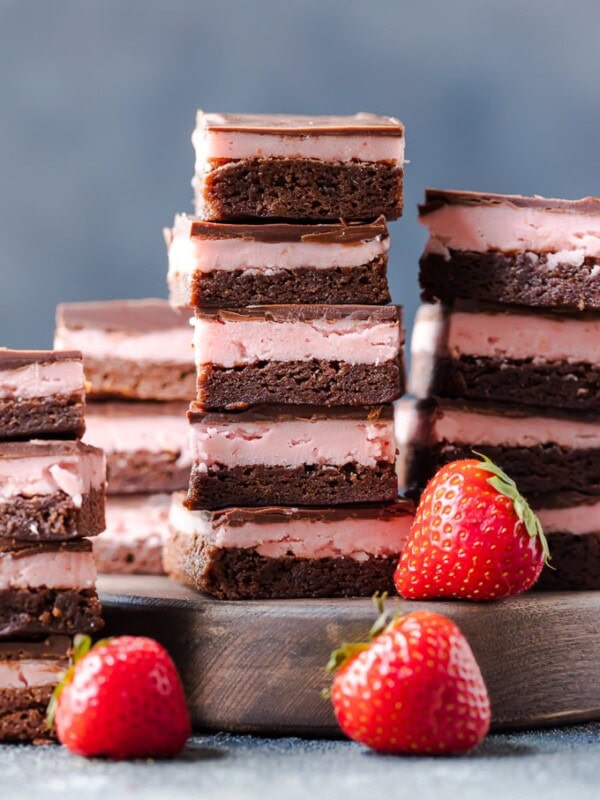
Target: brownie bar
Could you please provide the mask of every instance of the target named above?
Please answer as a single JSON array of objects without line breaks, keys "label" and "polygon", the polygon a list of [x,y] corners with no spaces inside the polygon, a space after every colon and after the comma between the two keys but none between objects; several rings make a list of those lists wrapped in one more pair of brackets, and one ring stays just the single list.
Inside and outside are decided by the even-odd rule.
[{"label": "brownie bar", "polygon": [[545,567],[534,589],[555,591],[574,590],[582,590],[587,591],[600,589],[600,530],[582,535],[566,533],[546,533],[552,559],[550,567]]},{"label": "brownie bar", "polygon": [[9,588],[0,590],[0,638],[56,634],[94,633],[100,631],[104,624],[101,617],[101,605],[95,589],[53,589],[41,586],[33,588]]},{"label": "brownie bar", "polygon": [[[98,359],[91,356],[85,356],[85,373],[90,386],[88,396],[95,400],[119,398],[130,400],[157,401],[187,401],[194,396],[196,375],[193,363],[183,364],[169,361],[150,363],[145,359],[140,361],[108,356]],[[191,342],[191,327],[189,333]],[[143,352],[140,347],[140,357]]]},{"label": "brownie bar", "polygon": [[49,398],[0,398],[0,439],[4,440],[41,438],[62,439],[81,438],[85,432],[84,411],[84,390],[74,396],[55,395]]},{"label": "brownie bar", "polygon": [[105,526],[105,489],[92,489],[82,496],[81,504],[75,503],[72,497],[61,491],[49,495],[15,496],[0,502],[0,527],[4,537],[35,542],[67,540],[85,537],[95,536],[103,531]]},{"label": "brownie bar", "polygon": [[0,743],[22,743],[49,744],[56,742],[56,733],[46,723],[48,705],[54,690],[54,685],[17,688],[0,688]]}]

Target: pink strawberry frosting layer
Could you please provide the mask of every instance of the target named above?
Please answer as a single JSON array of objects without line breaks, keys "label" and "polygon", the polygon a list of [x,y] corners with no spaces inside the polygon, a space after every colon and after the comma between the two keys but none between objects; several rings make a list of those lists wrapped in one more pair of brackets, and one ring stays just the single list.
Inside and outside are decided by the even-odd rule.
[{"label": "pink strawberry frosting layer", "polygon": [[130,415],[113,417],[102,414],[95,414],[91,403],[86,410],[86,430],[84,441],[103,449],[107,454],[118,453],[130,453],[142,450],[155,453],[166,452],[179,453],[177,465],[183,467],[191,464],[191,456],[188,445],[189,430],[185,414],[175,415],[160,414],[135,417]]},{"label": "pink strawberry frosting layer", "polygon": [[572,419],[530,416],[518,417],[474,412],[448,408],[441,410],[433,425],[434,438],[438,441],[466,444],[475,446],[485,444],[492,446],[530,447],[553,443],[565,448],[584,449],[600,448],[600,423]]},{"label": "pink strawberry frosting layer", "polygon": [[84,358],[115,358],[134,360],[138,364],[151,364],[165,362],[184,364],[192,364],[192,332],[187,326],[180,328],[172,328],[166,331],[147,333],[140,333],[86,329],[71,329],[60,327],[55,331],[54,348],[61,350],[76,349],[82,351]]},{"label": "pink strawberry frosting layer", "polygon": [[28,497],[36,495],[48,495],[61,491],[70,496],[75,506],[80,507],[82,502],[82,495],[93,489],[100,489],[105,481],[105,459],[101,452],[78,455],[32,456],[21,458],[0,458],[0,500],[5,500],[20,495]]},{"label": "pink strawberry frosting layer", "polygon": [[600,531],[600,500],[592,504],[583,504],[562,508],[535,509],[545,533],[567,533],[581,535]]},{"label": "pink strawberry frosting layer", "polygon": [[398,358],[400,349],[401,330],[398,323],[351,319],[298,321],[290,322],[260,321],[244,319],[234,320],[217,320],[206,318],[196,318],[194,339],[195,359],[198,366],[216,364],[227,368],[263,360],[288,361],[318,359],[343,361],[352,364],[377,364]]},{"label": "pink strawberry frosting layer", "polygon": [[84,384],[83,361],[60,361],[48,363],[33,363],[16,369],[0,370],[0,398],[39,398],[54,395],[70,395],[77,392],[83,392]]},{"label": "pink strawberry frosting layer", "polygon": [[9,551],[3,552],[0,561],[0,590],[12,588],[35,588],[43,586],[52,589],[89,589],[94,587],[96,579],[96,566],[92,551],[72,551],[68,550],[42,551],[25,556]]},{"label": "pink strawberry frosting layer", "polygon": [[[556,263],[562,262],[562,253],[566,252],[567,263],[571,263],[574,257],[580,265],[585,256],[600,257],[600,215],[592,215],[562,212],[558,210],[516,207],[508,204],[486,206],[462,205],[443,205],[438,209],[421,217],[419,221],[429,229],[430,237],[426,250],[449,256],[448,250],[460,250],[480,252],[491,250],[514,252],[532,251],[557,254]],[[552,268],[552,259],[548,266]]]},{"label": "pink strawberry frosting layer", "polygon": [[395,458],[393,420],[372,422],[343,419],[322,419],[297,421],[257,422],[236,423],[234,416],[231,423],[226,425],[207,424],[202,422],[192,424],[190,428],[190,447],[193,458],[200,470],[206,471],[215,463],[236,466],[264,464],[294,467],[306,464],[328,464],[343,465],[351,462],[374,467],[380,461],[393,462]]},{"label": "pink strawberry frosting layer", "polygon": [[169,272],[170,281],[179,273],[189,275],[198,272],[253,270],[269,273],[305,267],[327,269],[365,265],[389,250],[389,237],[377,237],[356,243],[346,244],[306,242],[261,242],[239,238],[229,239],[190,238],[191,221],[186,215],[178,215],[175,220],[175,227],[165,233],[168,248]]},{"label": "pink strawberry frosting layer", "polygon": [[350,557],[359,561],[367,560],[371,556],[395,556],[401,553],[407,540],[412,518],[409,514],[385,520],[376,518],[365,520],[349,519],[332,522],[301,520],[291,520],[284,523],[249,523],[239,526],[213,526],[205,512],[188,510],[183,506],[179,497],[174,496],[170,517],[170,526],[179,533],[192,537],[198,536],[213,546],[224,548],[252,548],[265,557],[277,558],[291,554],[299,558],[325,558]]},{"label": "pink strawberry frosting layer", "polygon": [[550,361],[583,362],[600,366],[600,318],[580,318],[514,313],[466,312],[454,311],[450,313],[447,330],[443,318],[432,319],[426,308],[424,313],[418,313],[413,331],[411,350],[415,356],[421,353],[434,354],[440,350],[448,351],[452,357],[469,356],[479,356],[495,358],[531,359],[534,364]]},{"label": "pink strawberry frosting layer", "polygon": [[58,684],[68,665],[56,659],[19,659],[21,660],[0,661],[0,689],[15,689],[31,687],[38,687]]},{"label": "pink strawberry frosting layer", "polygon": [[134,545],[140,542],[144,542],[158,545],[163,542],[167,532],[168,520],[171,497],[167,494],[152,495],[112,496],[107,498],[106,509],[106,531],[94,540],[94,548],[98,543],[105,552],[109,540],[113,540],[116,546],[127,544]]}]

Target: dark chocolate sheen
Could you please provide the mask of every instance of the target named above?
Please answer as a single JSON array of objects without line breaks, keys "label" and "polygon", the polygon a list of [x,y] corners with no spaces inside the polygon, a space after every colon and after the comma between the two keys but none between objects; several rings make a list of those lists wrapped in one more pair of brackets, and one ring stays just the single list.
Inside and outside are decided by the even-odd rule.
[{"label": "dark chocolate sheen", "polygon": [[78,330],[87,329],[97,329],[109,332],[119,332],[135,334],[150,333],[156,331],[184,328],[188,325],[189,313],[173,309],[165,299],[153,299],[100,301],[59,304],[56,313],[56,327]]},{"label": "dark chocolate sheen", "polygon": [[239,422],[277,422],[298,420],[307,421],[313,421],[325,419],[365,420],[369,422],[393,419],[393,406],[389,404],[374,406],[355,406],[324,407],[305,405],[288,405],[268,404],[258,405],[241,411],[221,412],[208,412],[204,410],[202,404],[193,401],[190,405],[187,415],[190,423],[223,424],[235,424]]},{"label": "dark chocolate sheen", "polygon": [[536,196],[508,195],[464,191],[442,190],[427,188],[425,194],[425,203],[418,205],[419,216],[423,217],[439,209],[445,205],[480,206],[494,206],[505,205],[517,208],[531,208],[544,210],[593,215],[600,214],[600,198],[588,197],[575,200],[569,200]]},{"label": "dark chocolate sheen", "polygon": [[339,320],[343,319],[360,320],[371,320],[375,322],[384,322],[388,321],[402,323],[402,310],[400,306],[391,305],[383,306],[355,305],[300,305],[290,304],[288,305],[258,306],[232,309],[208,308],[195,310],[196,318],[233,321],[257,320],[268,322],[272,321],[277,322],[283,321],[298,322],[318,320]]},{"label": "dark chocolate sheen", "polygon": [[256,134],[285,136],[340,135],[354,136],[359,135],[403,137],[404,133],[403,125],[397,118],[364,113],[356,116],[323,115],[319,116],[272,114],[218,114],[220,121],[216,120],[214,114],[205,114],[201,117],[203,126],[207,129],[223,132],[244,132]]},{"label": "dark chocolate sheen", "polygon": [[388,238],[389,234],[385,218],[381,216],[375,221],[367,223],[357,223],[313,224],[273,223],[253,224],[210,222],[189,216],[190,228],[190,238],[209,239],[213,240],[236,239],[266,243],[308,243],[354,245],[380,237]]},{"label": "dark chocolate sheen", "polygon": [[46,440],[34,440],[32,441],[13,441],[0,443],[0,459],[32,458],[52,456],[82,456],[101,453],[100,449],[80,441]]},{"label": "dark chocolate sheen", "polygon": [[76,361],[82,362],[82,355],[80,351],[66,350],[62,351],[58,350],[17,350],[6,348],[0,348],[0,370],[16,369],[27,366],[31,364],[48,364],[57,362]]}]

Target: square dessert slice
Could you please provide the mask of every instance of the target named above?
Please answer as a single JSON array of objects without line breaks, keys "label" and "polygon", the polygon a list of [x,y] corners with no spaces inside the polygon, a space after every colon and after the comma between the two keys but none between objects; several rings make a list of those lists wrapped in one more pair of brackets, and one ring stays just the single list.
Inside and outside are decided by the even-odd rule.
[{"label": "square dessert slice", "polygon": [[398,482],[395,467],[396,456],[392,406],[319,408],[312,406],[257,406],[242,412],[205,412],[196,404],[192,404],[188,413],[193,464],[186,506],[192,509],[210,509],[228,506],[293,505],[311,506],[390,501],[397,497]]},{"label": "square dessert slice", "polygon": [[82,539],[66,542],[46,542],[37,544],[9,539],[0,539],[0,638],[16,638],[57,633],[61,634],[92,633],[100,630],[103,626],[100,603],[96,591],[96,567],[90,540]]},{"label": "square dessert slice", "polygon": [[402,394],[404,386],[403,351],[404,334],[401,323],[401,310],[398,306],[310,305],[277,305],[234,309],[196,309],[194,347],[198,375],[197,400],[207,409],[233,409],[261,403],[360,406],[392,402]]},{"label": "square dessert slice", "polygon": [[20,743],[29,742],[42,743],[55,741],[54,731],[46,725],[47,708],[53,692],[68,668],[70,663],[72,640],[69,636],[53,635],[41,641],[30,642],[16,641],[0,641],[0,743]]},{"label": "square dessert slice", "polygon": [[428,189],[424,204],[419,207],[420,222],[429,229],[429,239],[420,262],[420,278],[423,299],[450,303],[459,298],[541,307],[598,311],[600,306],[600,199],[566,200]]},{"label": "square dessert slice", "polygon": [[545,567],[535,588],[553,590],[600,590],[600,494],[592,495],[574,492],[562,492],[531,498],[531,504],[538,516],[548,540],[551,556],[551,568]]},{"label": "square dessert slice", "polygon": [[564,491],[578,491],[586,493],[600,493],[600,417],[554,411],[551,417],[549,409],[503,404],[473,405],[454,400],[436,400],[414,402],[406,400],[397,405],[395,425],[398,446],[406,465],[406,474],[398,468],[407,488],[421,490],[441,465],[457,459],[472,458],[474,452],[481,452],[504,469],[526,496]]},{"label": "square dessert slice", "polygon": [[136,494],[111,496],[107,498],[106,515],[106,530],[94,540],[93,546],[98,572],[103,573],[134,574],[163,574],[162,556],[164,543],[168,530],[168,519],[171,496],[167,494]]},{"label": "square dessert slice", "polygon": [[322,302],[332,304],[384,304],[390,301],[387,279],[387,259],[389,236],[385,220],[382,216],[372,223],[298,224],[277,223],[256,225],[207,222],[185,215],[177,215],[173,229],[165,229],[169,263],[168,280],[171,304],[180,307],[241,307],[250,305]]},{"label": "square dessert slice", "polygon": [[170,576],[221,599],[257,599],[370,596],[377,591],[393,591],[393,574],[408,535],[414,512],[412,503],[403,500],[391,504],[329,508],[229,508],[218,511],[188,510],[183,503],[183,494],[174,495],[170,516],[170,536],[165,547],[165,569]]},{"label": "square dessert slice", "polygon": [[188,314],[172,309],[167,300],[153,299],[87,302],[62,304],[57,307],[54,346],[58,349],[77,349],[82,351],[86,378],[89,383],[88,397],[94,399],[115,398],[170,401],[191,399],[194,394],[195,377],[191,345],[192,337]]},{"label": "square dessert slice", "polygon": [[84,416],[85,389],[82,357],[79,351],[48,351],[16,350],[0,348],[0,440],[40,438],[67,439],[81,438],[85,429]]},{"label": "square dessert slice", "polygon": [[65,540],[97,535],[104,529],[105,477],[106,470],[103,451],[82,442],[36,440],[24,442],[0,442],[0,528],[2,536],[31,542]]},{"label": "square dessert slice", "polygon": [[188,443],[189,433],[186,415],[188,405],[183,403],[137,402],[110,402],[88,403],[86,413],[86,431],[85,440],[104,450],[107,462],[108,495],[119,494],[169,492],[186,488],[192,461]]},{"label": "square dessert slice", "polygon": [[420,398],[435,396],[483,401],[510,402],[600,413],[600,317],[589,314],[552,313],[518,307],[474,305],[471,301],[457,301],[453,308],[425,304],[419,308],[412,334],[410,392]]},{"label": "square dessert slice", "polygon": [[396,118],[363,113],[352,116],[328,116],[221,114],[199,111],[192,139],[196,155],[194,180],[196,214],[206,220],[226,221],[265,218],[320,220],[342,219],[355,220],[373,219],[382,214],[391,220],[401,216],[403,197],[404,127]]}]

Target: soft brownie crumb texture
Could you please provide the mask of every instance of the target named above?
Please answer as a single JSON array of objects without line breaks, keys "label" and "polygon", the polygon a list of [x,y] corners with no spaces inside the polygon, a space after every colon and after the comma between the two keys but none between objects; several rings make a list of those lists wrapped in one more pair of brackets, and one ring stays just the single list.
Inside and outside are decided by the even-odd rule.
[{"label": "soft brownie crumb texture", "polygon": [[[90,385],[88,397],[92,399],[109,399],[114,398],[165,401],[189,401],[195,394],[195,368],[193,364],[192,343],[192,331],[190,327],[190,364],[141,362],[116,358],[96,359],[85,356],[84,361],[85,376]],[[145,358],[152,359],[152,353],[145,353]]]},{"label": "soft brownie crumb texture", "polygon": [[260,555],[253,549],[230,548],[223,549],[198,541],[191,548],[178,542],[178,538],[175,533],[165,547],[165,566],[167,573],[174,578],[221,599],[235,600],[370,596],[376,592],[394,592],[393,576],[398,557],[371,557],[364,561],[358,561],[348,557],[313,559],[305,559],[288,556],[280,558],[268,558]]},{"label": "soft brownie crumb texture", "polygon": [[51,495],[37,495],[30,497],[18,496],[11,498],[9,502],[0,503],[0,525],[3,537],[27,541],[56,541],[73,539],[98,535],[105,527],[105,489],[95,489],[83,495],[81,507],[77,509],[71,497],[62,491]]},{"label": "soft brownie crumb texture", "polygon": [[458,359],[440,358],[436,361],[430,387],[431,396],[529,404],[547,407],[600,412],[600,369],[589,364],[560,362],[537,364],[527,361],[506,360],[469,356],[464,356]]},{"label": "soft brownie crumb texture", "polygon": [[190,471],[189,466],[184,467],[178,466],[177,461],[181,454],[173,452],[163,452],[157,453],[141,450],[134,452],[118,452],[107,454],[107,474],[108,482],[107,491],[109,495],[139,493],[169,493],[187,488]]},{"label": "soft brownie crumb texture", "polygon": [[46,722],[47,707],[54,687],[49,686],[39,687],[7,688],[0,689],[0,743],[47,743],[54,742],[56,738],[54,731],[47,727]]},{"label": "soft brownie crumb texture", "polygon": [[214,509],[230,506],[298,505],[309,506],[322,506],[376,502],[384,502],[396,499],[398,492],[398,482],[394,463],[380,462],[374,468],[351,463],[341,466],[306,465],[293,468],[278,466],[257,465],[234,467],[214,465],[206,472],[196,467],[192,468],[186,506],[191,509]]},{"label": "soft brownie crumb texture", "polygon": [[47,398],[0,398],[0,440],[48,438],[59,439],[72,439],[81,438],[85,432],[84,411],[84,397],[82,392],[71,395],[53,395]]},{"label": "soft brownie crumb texture", "polygon": [[78,633],[94,633],[102,629],[101,606],[96,591],[92,589],[83,589],[79,591],[70,589],[52,589],[44,587],[33,589],[21,589],[13,588],[0,590],[0,638],[4,638],[57,633],[73,634]]},{"label": "soft brownie crumb texture", "polygon": [[589,258],[580,266],[560,264],[550,269],[546,266],[547,256],[541,253],[535,264],[527,254],[508,255],[497,252],[477,253],[473,252],[451,251],[450,260],[446,261],[441,255],[427,254],[420,259],[420,280],[423,300],[432,302],[438,299],[448,304],[460,298],[526,306],[586,310],[600,310],[600,282],[591,275],[600,265],[600,260]]},{"label": "soft brownie crumb texture", "polygon": [[156,542],[156,537],[152,537],[152,542],[145,542],[140,538],[134,544],[116,543],[114,537],[105,537],[101,535],[94,542],[94,550],[98,573],[127,574],[141,574],[156,575],[164,573],[162,562],[163,545]]},{"label": "soft brownie crumb texture", "polygon": [[205,178],[200,205],[207,220],[230,221],[261,218],[271,218],[321,221],[342,219],[349,221],[372,219],[382,215],[391,220],[401,217],[403,202],[403,170],[391,162],[343,162],[329,163],[317,160],[276,158],[262,159],[255,158],[227,162],[213,169]]},{"label": "soft brownie crumb texture", "polygon": [[[564,533],[548,533],[547,537],[551,555],[551,568],[545,567],[535,588],[543,590],[600,590],[600,531],[579,535]],[[600,529],[600,520],[597,525]]]},{"label": "soft brownie crumb texture", "polygon": [[[513,447],[478,445],[475,449],[485,455],[507,472],[525,495],[545,494],[565,490],[589,493],[600,493],[600,449],[564,449],[551,444],[546,446]],[[407,482],[407,487],[413,496],[415,489],[422,490],[427,482],[443,464],[460,459],[473,458],[473,447],[465,445],[441,444],[428,448],[416,447],[409,456]]]},{"label": "soft brownie crumb texture", "polygon": [[288,362],[268,361],[231,368],[212,366],[206,367],[198,378],[198,400],[205,408],[216,410],[266,403],[287,403],[329,406],[348,405],[353,406],[387,403],[398,399],[404,391],[404,371],[399,359],[378,364],[353,364],[313,359],[306,361],[292,361]]},{"label": "soft brownie crumb texture", "polygon": [[387,280],[387,256],[382,256],[365,265],[356,267],[342,267],[327,269],[305,267],[291,270],[279,270],[269,273],[246,270],[227,271],[217,270],[206,273],[197,273],[192,280],[188,302],[189,306],[237,307],[251,305],[274,304],[313,304],[317,303],[338,304],[362,304],[383,305],[391,301]]}]

